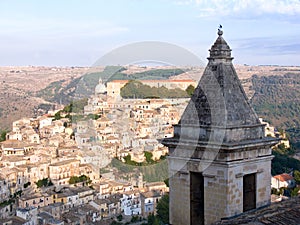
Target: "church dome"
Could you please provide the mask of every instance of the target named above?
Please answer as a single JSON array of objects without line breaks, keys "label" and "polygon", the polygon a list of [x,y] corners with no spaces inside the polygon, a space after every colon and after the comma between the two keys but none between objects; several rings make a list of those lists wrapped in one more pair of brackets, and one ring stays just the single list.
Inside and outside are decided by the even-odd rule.
[{"label": "church dome", "polygon": [[95,93],[98,94],[105,94],[107,91],[107,89],[101,78],[100,77],[98,85],[95,87]]}]

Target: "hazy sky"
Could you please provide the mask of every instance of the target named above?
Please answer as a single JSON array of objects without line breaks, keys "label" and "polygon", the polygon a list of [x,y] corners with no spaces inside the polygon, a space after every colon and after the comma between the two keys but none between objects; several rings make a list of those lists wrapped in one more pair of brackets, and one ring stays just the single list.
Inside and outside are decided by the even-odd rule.
[{"label": "hazy sky", "polygon": [[29,65],[90,66],[100,57],[118,47],[135,42],[150,41],[159,41],[178,45],[196,54],[205,62],[208,55],[208,50],[216,39],[218,25],[223,24],[224,37],[233,50],[234,63],[256,65],[261,64],[300,65],[300,0],[294,0],[157,0],[50,0],[46,1],[38,0],[0,0],[0,65]]}]

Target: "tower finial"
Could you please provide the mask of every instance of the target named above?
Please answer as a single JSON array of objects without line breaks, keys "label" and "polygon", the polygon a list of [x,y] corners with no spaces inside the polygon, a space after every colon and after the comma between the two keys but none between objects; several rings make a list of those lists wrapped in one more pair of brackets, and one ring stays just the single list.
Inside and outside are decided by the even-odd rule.
[{"label": "tower finial", "polygon": [[223,25],[219,24],[218,33],[219,36],[223,35],[222,26]]}]

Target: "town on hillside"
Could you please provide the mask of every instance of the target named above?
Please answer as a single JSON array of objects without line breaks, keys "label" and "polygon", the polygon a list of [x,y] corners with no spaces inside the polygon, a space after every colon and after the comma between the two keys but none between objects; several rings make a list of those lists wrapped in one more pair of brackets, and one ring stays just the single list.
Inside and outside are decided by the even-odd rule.
[{"label": "town on hillside", "polygon": [[[122,89],[129,81],[112,81],[105,84],[100,79],[93,95],[90,96],[82,112],[78,113],[73,109],[74,105],[69,105],[59,110],[49,111],[45,114],[34,118],[23,118],[13,122],[11,131],[6,134],[6,140],[1,143],[0,192],[0,223],[11,224],[115,224],[121,221],[127,224],[145,221],[148,217],[157,213],[157,206],[161,198],[169,192],[167,183],[168,173],[161,176],[149,178],[139,167],[143,167],[145,171],[149,171],[151,166],[164,163],[169,149],[158,142],[159,139],[173,137],[173,124],[177,124],[190,98],[159,99],[155,98],[139,99],[134,98],[128,99],[122,98],[121,93]],[[272,186],[279,197],[274,197],[274,201],[279,201],[284,197],[282,188],[295,185],[294,178],[289,174],[280,174],[272,178]],[[164,86],[169,89],[176,88],[186,90],[189,85],[196,86],[194,80],[158,81],[142,81],[155,86]],[[267,122],[261,121],[266,124],[264,135],[283,138],[279,145],[285,148],[290,147],[284,132],[279,132]],[[127,170],[120,169],[123,165]]]}]

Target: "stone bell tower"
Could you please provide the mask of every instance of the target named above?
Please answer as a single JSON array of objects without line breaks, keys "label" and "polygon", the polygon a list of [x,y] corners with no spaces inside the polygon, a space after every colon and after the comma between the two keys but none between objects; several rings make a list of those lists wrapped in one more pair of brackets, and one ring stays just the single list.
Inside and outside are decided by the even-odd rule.
[{"label": "stone bell tower", "polygon": [[223,38],[223,31],[219,29],[217,39],[211,48],[207,66],[197,87],[178,124],[174,126],[174,137],[162,140],[163,145],[168,146],[170,154],[168,158],[170,179],[170,223],[174,225],[207,225],[217,221],[235,216],[247,211],[270,204],[271,186],[271,146],[277,143],[277,139],[265,137],[264,128],[250,104],[242,87],[232,63],[231,49]]}]

